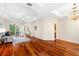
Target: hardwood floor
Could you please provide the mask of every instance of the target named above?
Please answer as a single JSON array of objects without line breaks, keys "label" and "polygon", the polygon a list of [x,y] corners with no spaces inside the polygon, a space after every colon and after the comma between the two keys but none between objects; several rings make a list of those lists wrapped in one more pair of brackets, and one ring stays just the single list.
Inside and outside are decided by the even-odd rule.
[{"label": "hardwood floor", "polygon": [[46,41],[36,38],[32,37],[28,37],[32,40],[29,42],[27,42],[19,43],[14,46],[13,47],[12,43],[2,44],[0,44],[0,56],[79,56],[79,45],[77,44],[76,44],[69,42],[61,40],[56,40],[56,42],[52,41]]}]

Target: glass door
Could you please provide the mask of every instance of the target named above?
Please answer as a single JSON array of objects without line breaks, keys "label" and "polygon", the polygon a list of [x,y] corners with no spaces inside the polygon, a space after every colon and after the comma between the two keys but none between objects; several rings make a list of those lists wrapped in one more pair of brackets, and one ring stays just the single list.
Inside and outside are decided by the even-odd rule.
[{"label": "glass door", "polygon": [[12,35],[13,33],[13,36],[16,32],[15,28],[15,24],[9,24],[9,28]]}]

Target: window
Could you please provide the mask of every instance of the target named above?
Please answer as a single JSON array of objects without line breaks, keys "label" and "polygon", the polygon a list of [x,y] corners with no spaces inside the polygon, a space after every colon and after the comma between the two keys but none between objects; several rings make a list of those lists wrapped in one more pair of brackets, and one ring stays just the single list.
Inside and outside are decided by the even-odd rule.
[{"label": "window", "polygon": [[9,28],[11,33],[14,34],[15,34],[15,24],[9,24]]},{"label": "window", "polygon": [[0,24],[0,28],[3,28],[3,26],[1,22]]},{"label": "window", "polygon": [[11,33],[14,34],[19,34],[19,27],[14,24],[9,24],[9,28]]},{"label": "window", "polygon": [[16,29],[16,34],[20,35],[19,34],[19,27],[18,26],[14,27],[16,28],[15,31]]}]

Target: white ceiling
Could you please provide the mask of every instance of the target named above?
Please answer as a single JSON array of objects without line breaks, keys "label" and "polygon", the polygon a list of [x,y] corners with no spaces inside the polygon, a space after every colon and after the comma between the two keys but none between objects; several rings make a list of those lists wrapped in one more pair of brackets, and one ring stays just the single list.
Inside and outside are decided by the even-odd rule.
[{"label": "white ceiling", "polygon": [[30,8],[27,7],[26,4],[20,3],[5,3],[7,4],[3,3],[5,4],[0,4],[0,17],[4,17],[11,20],[15,20],[19,21],[17,20],[22,21],[27,21],[28,22],[36,18],[37,17],[35,11]]},{"label": "white ceiling", "polygon": [[68,15],[69,13],[70,11],[71,13],[71,9],[73,4],[71,3],[46,3],[38,4],[39,3],[35,4],[36,5],[32,6],[36,11],[39,16],[44,17],[53,17],[54,15],[59,17],[63,17]]},{"label": "white ceiling", "polygon": [[39,18],[46,17],[55,17],[53,16],[62,17],[66,16],[70,13],[68,12],[71,12],[72,4],[68,3],[32,3],[32,6],[29,6],[25,3],[0,3],[0,17],[4,17],[10,20],[14,20],[21,21],[29,22],[35,20]]}]

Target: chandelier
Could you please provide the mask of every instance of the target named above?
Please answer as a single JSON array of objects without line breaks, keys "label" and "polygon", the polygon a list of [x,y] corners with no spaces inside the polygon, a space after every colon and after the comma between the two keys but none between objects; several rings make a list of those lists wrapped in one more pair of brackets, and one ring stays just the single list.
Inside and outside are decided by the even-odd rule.
[{"label": "chandelier", "polygon": [[74,3],[72,9],[72,10],[69,17],[70,19],[75,20],[79,19],[79,11],[76,3]]}]

